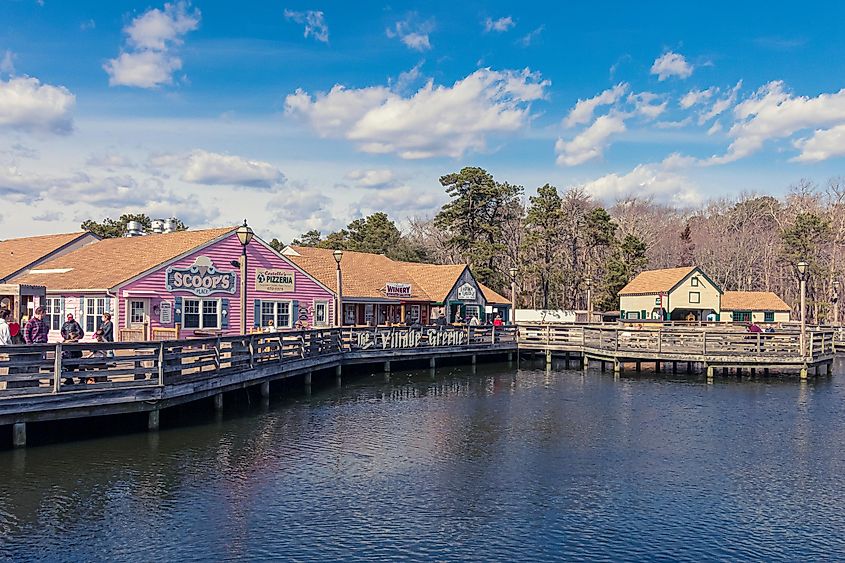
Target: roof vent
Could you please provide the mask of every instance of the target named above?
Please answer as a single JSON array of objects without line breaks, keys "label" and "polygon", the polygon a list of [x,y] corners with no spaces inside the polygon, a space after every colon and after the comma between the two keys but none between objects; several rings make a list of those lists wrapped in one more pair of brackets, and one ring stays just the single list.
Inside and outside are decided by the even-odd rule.
[{"label": "roof vent", "polygon": [[178,225],[178,221],[174,216],[164,221],[164,228],[163,233],[169,233],[176,232]]},{"label": "roof vent", "polygon": [[141,223],[137,221],[129,221],[126,226],[127,232],[127,237],[138,237],[143,235],[143,227]]},{"label": "roof vent", "polygon": [[165,226],[165,221],[161,220],[154,220],[151,224],[151,232],[155,234],[160,234],[164,232]]}]

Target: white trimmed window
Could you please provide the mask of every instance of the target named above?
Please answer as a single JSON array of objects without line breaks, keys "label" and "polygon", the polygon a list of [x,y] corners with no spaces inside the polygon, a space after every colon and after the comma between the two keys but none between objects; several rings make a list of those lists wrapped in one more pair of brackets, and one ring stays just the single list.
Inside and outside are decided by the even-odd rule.
[{"label": "white trimmed window", "polygon": [[410,318],[414,323],[418,323],[420,321],[420,317],[421,309],[420,305],[410,305],[407,309],[407,313],[410,317]]},{"label": "white trimmed window", "polygon": [[185,299],[183,306],[183,323],[185,329],[217,329],[221,327],[221,310],[220,301],[216,299]]},{"label": "white trimmed window", "polygon": [[290,301],[265,301],[261,300],[261,326],[265,327],[273,325],[278,328],[290,328],[292,325],[292,306]]},{"label": "white trimmed window", "polygon": [[62,325],[62,298],[46,298],[44,306],[45,308],[45,319],[51,330],[60,330]]},{"label": "white trimmed window", "polygon": [[85,298],[84,325],[86,334],[92,334],[102,326],[102,316],[106,311],[106,298]]},{"label": "white trimmed window", "polygon": [[328,321],[328,302],[324,301],[315,301],[314,306],[314,325],[322,327],[323,326],[328,326],[329,322]]}]

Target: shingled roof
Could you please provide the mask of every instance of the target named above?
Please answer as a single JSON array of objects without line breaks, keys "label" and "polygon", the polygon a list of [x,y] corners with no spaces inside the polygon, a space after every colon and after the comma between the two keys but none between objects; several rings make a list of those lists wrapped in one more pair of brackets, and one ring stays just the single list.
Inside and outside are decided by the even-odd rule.
[{"label": "shingled roof", "polygon": [[643,271],[627,284],[619,293],[619,295],[654,294],[669,291],[696,269],[696,267],[689,266],[674,268]]},{"label": "shingled roof", "polygon": [[28,237],[0,241],[0,281],[10,277],[38,263],[52,254],[79,241],[85,237],[91,237],[96,240],[95,236],[88,232],[79,232]]},{"label": "shingled roof", "polygon": [[111,289],[143,273],[234,231],[234,226],[219,229],[191,230],[145,236],[104,239],[48,261],[29,273],[13,278],[14,283],[43,285],[50,289],[76,290]]},{"label": "shingled roof", "polygon": [[489,287],[479,282],[479,286],[484,294],[485,298],[489,304],[502,305],[511,305],[511,300],[498,293]]},{"label": "shingled roof", "polygon": [[764,291],[725,291],[721,298],[721,310],[734,311],[760,311],[789,312],[791,309],[779,296],[772,292]]}]

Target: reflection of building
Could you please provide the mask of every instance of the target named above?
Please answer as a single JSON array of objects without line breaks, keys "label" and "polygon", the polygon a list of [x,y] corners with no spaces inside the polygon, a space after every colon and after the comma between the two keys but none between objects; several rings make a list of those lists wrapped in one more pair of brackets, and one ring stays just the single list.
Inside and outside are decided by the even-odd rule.
[{"label": "reflection of building", "polygon": [[698,267],[681,267],[676,268],[644,271],[640,273],[619,292],[620,304],[620,319],[625,320],[658,320],[691,321],[781,322],[789,320],[789,307],[773,292],[745,292],[731,291],[725,292]]},{"label": "reflection of building", "polygon": [[[490,315],[498,313],[507,321],[510,301],[477,281],[466,265],[439,265],[394,261],[384,255],[368,253],[345,251],[341,263],[342,275],[343,323],[349,325],[365,325],[403,323],[407,316],[424,324],[432,322],[440,312],[445,313],[451,323],[459,317],[465,320],[476,315],[482,322],[491,320]],[[296,246],[287,246],[282,253],[330,289],[336,291],[336,266],[331,249]]]},{"label": "reflection of building", "polygon": [[[116,329],[115,334],[125,341],[205,334],[238,334],[241,316],[245,314],[248,327],[293,327],[300,318],[309,325],[330,326],[333,313],[333,300],[329,291],[257,237],[248,246],[247,295],[249,299],[246,311],[241,311],[239,262],[243,249],[234,228],[228,228],[177,232],[101,240],[54,258],[14,278],[15,283],[41,285],[47,288],[46,308],[51,328],[57,329],[66,314],[73,313],[88,337],[100,326],[102,313],[111,313]],[[53,330],[50,337],[57,338],[58,334]]]}]

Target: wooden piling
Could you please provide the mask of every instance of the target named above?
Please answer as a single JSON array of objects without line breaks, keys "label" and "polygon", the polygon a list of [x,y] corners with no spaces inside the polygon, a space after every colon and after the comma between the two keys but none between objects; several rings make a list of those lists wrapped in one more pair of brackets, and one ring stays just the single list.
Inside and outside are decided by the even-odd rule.
[{"label": "wooden piling", "polygon": [[160,409],[155,409],[148,412],[148,431],[155,431],[159,430],[160,426]]},{"label": "wooden piling", "polygon": [[12,427],[12,439],[14,447],[22,447],[26,446],[27,438],[26,423],[22,422],[17,422]]}]

